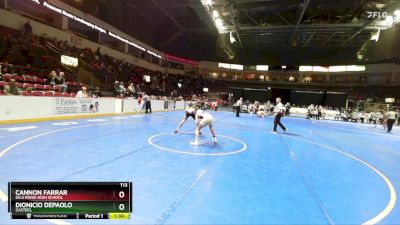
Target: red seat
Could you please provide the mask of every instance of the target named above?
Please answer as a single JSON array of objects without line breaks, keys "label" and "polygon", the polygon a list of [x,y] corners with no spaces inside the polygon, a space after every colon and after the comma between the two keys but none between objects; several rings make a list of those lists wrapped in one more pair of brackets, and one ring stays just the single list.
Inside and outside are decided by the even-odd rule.
[{"label": "red seat", "polygon": [[0,81],[0,87],[8,86],[9,85],[8,82],[2,81]]},{"label": "red seat", "polygon": [[76,97],[76,93],[70,93],[70,97]]},{"label": "red seat", "polygon": [[24,78],[21,76],[14,76],[13,79],[14,77],[15,81],[20,82],[25,82]]},{"label": "red seat", "polygon": [[54,86],[54,90],[57,92],[60,92],[63,87],[61,86]]},{"label": "red seat", "polygon": [[34,89],[37,90],[43,90],[43,85],[39,84],[34,84]]},{"label": "red seat", "polygon": [[21,83],[15,83],[16,87],[19,88],[23,88],[23,84]]},{"label": "red seat", "polygon": [[33,96],[43,96],[43,92],[41,91],[32,91],[31,94]]},{"label": "red seat", "polygon": [[24,83],[23,86],[24,89],[31,88],[33,87],[33,85],[29,83]]},{"label": "red seat", "polygon": [[30,93],[27,91],[23,91],[20,93],[24,96],[30,96]]},{"label": "red seat", "polygon": [[70,97],[70,94],[68,93],[62,93],[62,96],[65,97]]},{"label": "red seat", "polygon": [[8,74],[4,74],[2,77],[3,80],[6,81],[10,81],[8,80],[12,79],[12,75]]},{"label": "red seat", "polygon": [[41,79],[43,80],[43,84],[47,83],[48,79]]},{"label": "red seat", "polygon": [[51,85],[44,85],[44,88],[42,89],[47,90],[53,90],[53,86]]},{"label": "red seat", "polygon": [[30,83],[34,83],[34,79],[30,76],[26,76],[25,78],[25,82]]},{"label": "red seat", "polygon": [[74,84],[74,82],[67,81],[66,84],[69,86],[73,86]]},{"label": "red seat", "polygon": [[53,96],[53,92],[47,91],[49,92],[45,92],[44,91],[43,96]]},{"label": "red seat", "polygon": [[4,95],[4,94],[3,90],[0,90],[0,95]]},{"label": "red seat", "polygon": [[55,97],[62,97],[62,93],[58,92],[56,92],[52,95]]},{"label": "red seat", "polygon": [[44,83],[43,79],[40,78],[36,78],[34,81],[35,83],[42,84]]}]

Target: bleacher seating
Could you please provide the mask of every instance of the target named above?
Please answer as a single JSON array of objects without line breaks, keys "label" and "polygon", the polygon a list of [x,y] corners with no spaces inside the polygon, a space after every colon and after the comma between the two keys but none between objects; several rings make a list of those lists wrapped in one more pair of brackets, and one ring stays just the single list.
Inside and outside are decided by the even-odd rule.
[{"label": "bleacher seating", "polygon": [[34,84],[34,89],[37,90],[44,90],[44,89],[43,85],[39,84]]},{"label": "bleacher seating", "polygon": [[44,85],[43,88],[43,90],[49,90],[47,91],[51,90],[55,90],[53,88],[53,86],[49,85]]},{"label": "bleacher seating", "polygon": [[29,83],[23,83],[23,89],[26,89],[24,90],[31,88],[33,88],[33,85]]},{"label": "bleacher seating", "polygon": [[3,81],[7,81],[8,82],[11,78],[12,80],[12,75],[8,74],[4,74],[2,77]]},{"label": "bleacher seating", "polygon": [[41,91],[32,91],[30,94],[33,96],[43,96],[43,92]]},{"label": "bleacher seating", "polygon": [[47,91],[49,92],[43,92],[43,96],[53,96],[53,92],[51,92]]},{"label": "bleacher seating", "polygon": [[8,86],[8,82],[4,81],[0,81],[0,87],[4,88],[2,87],[7,86]]},{"label": "bleacher seating", "polygon": [[20,93],[24,96],[30,96],[30,93],[27,91],[23,91]]}]

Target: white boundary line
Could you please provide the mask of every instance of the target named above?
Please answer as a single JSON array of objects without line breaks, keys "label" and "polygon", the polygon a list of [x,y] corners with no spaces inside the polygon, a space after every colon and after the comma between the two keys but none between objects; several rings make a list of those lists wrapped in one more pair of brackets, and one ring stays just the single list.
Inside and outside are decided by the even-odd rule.
[{"label": "white boundary line", "polygon": [[53,224],[58,225],[73,225],[70,223],[66,222],[62,220],[56,219],[43,219]]},{"label": "white boundary line", "polygon": [[0,190],[0,200],[6,202],[8,201],[8,197],[5,193]]},{"label": "white boundary line", "polygon": [[[17,146],[23,143],[39,137],[51,134],[68,130],[95,126],[108,125],[117,124],[115,123],[102,123],[98,124],[94,124],[79,126],[70,127],[62,129],[55,130],[43,133],[21,140],[10,146],[0,152],[0,158],[6,154],[8,152]],[[71,223],[66,222],[62,220],[56,219],[44,219],[47,221],[56,225],[71,225]],[[8,199],[7,195],[6,195],[0,189],[0,199],[3,201],[7,201]],[[1,195],[5,195],[5,198],[4,196]]]},{"label": "white boundary line", "polygon": [[385,208],[377,215],[369,220],[362,223],[363,225],[376,224],[380,222],[382,220],[387,216],[388,216],[393,209],[396,203],[397,198],[395,189],[390,180],[379,170],[370,164],[357,157],[352,155],[348,153],[332,147],[312,141],[301,138],[284,135],[280,135],[284,137],[300,140],[323,147],[327,149],[335,151],[344,155],[360,163],[369,168],[381,177],[385,182],[389,190],[390,195],[390,199]]},{"label": "white boundary line", "polygon": [[[316,121],[311,121],[311,123],[320,126],[329,127],[331,128],[344,130],[354,132],[364,133],[374,135],[378,135],[391,138],[400,138],[400,136],[398,135],[390,135],[387,133],[383,133],[368,131],[366,131],[358,129],[343,128],[341,127],[333,126]],[[340,124],[339,122],[336,124]],[[332,121],[331,124],[333,123]]]},{"label": "white boundary line", "polygon": [[236,154],[240,153],[246,150],[247,149],[247,145],[243,141],[230,137],[222,135],[218,135],[218,137],[222,137],[233,140],[242,144],[243,146],[241,149],[229,152],[219,153],[202,153],[190,152],[190,150],[186,151],[182,151],[170,149],[168,148],[162,147],[153,143],[153,138],[164,135],[176,135],[173,133],[161,133],[152,136],[148,138],[148,143],[153,146],[159,149],[171,152],[182,154],[200,156],[222,156]]},{"label": "white boundary line", "polygon": [[4,155],[9,151],[15,147],[23,143],[39,137],[51,134],[68,130],[80,128],[95,126],[110,124],[113,124],[111,123],[105,123],[101,124],[94,124],[79,126],[69,127],[67,128],[50,131],[33,136],[30,137],[17,142],[10,146],[0,152],[0,158]]}]

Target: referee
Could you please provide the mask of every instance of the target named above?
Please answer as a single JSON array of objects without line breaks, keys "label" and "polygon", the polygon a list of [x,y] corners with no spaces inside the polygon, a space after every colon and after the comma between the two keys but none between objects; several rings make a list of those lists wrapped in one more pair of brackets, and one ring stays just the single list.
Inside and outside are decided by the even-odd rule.
[{"label": "referee", "polygon": [[243,104],[243,98],[242,97],[237,101],[236,106],[236,117],[239,117],[239,115],[241,108]]},{"label": "referee", "polygon": [[274,122],[273,133],[277,133],[276,128],[277,130],[277,125],[278,125],[285,131],[289,130],[281,123],[281,118],[284,114],[286,110],[285,106],[281,103],[281,98],[277,97],[279,98],[276,98],[276,106],[274,108],[274,113],[275,117],[274,118]]},{"label": "referee", "polygon": [[387,113],[387,132],[391,132],[391,131],[393,127],[393,125],[396,121],[396,112],[392,110],[388,112]]},{"label": "referee", "polygon": [[147,115],[148,111],[151,115],[152,111],[151,106],[151,101],[149,96],[144,92],[143,93],[143,99],[145,103],[145,112]]}]

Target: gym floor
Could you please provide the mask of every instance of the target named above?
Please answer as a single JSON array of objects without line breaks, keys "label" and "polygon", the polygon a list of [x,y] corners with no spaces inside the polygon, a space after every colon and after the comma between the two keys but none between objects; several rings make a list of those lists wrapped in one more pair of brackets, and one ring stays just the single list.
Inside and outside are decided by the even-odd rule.
[{"label": "gym floor", "polygon": [[[331,121],[320,121],[291,117],[281,119],[289,130],[285,133],[278,129],[278,134],[271,134],[273,117],[259,118],[253,115],[243,114],[237,119],[233,112],[210,112],[214,117],[214,126],[217,132],[218,144],[214,145],[208,128],[203,128],[199,146],[193,146],[188,142],[193,141],[195,123],[190,117],[178,135],[173,133],[184,114],[183,110],[149,115],[130,115],[61,121],[7,125],[0,125],[0,224],[216,224],[400,224],[400,209],[396,201],[396,194],[400,189],[400,129],[396,126],[391,134],[379,126]],[[7,212],[7,185],[8,181],[133,181],[133,212],[129,221],[72,220],[57,221],[45,220],[11,220]]]}]

